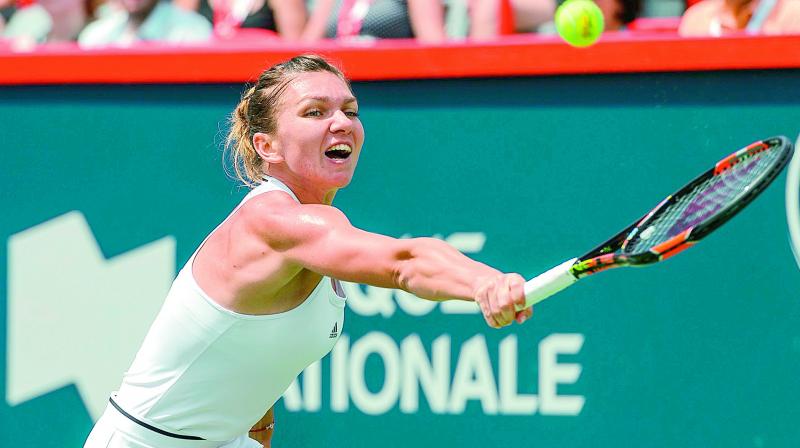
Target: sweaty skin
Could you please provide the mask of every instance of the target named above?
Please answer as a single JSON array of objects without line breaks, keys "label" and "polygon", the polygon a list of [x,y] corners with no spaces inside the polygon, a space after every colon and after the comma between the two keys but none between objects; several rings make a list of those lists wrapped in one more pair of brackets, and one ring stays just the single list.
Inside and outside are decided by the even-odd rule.
[{"label": "sweaty skin", "polygon": [[[506,274],[469,258],[442,241],[430,238],[398,239],[362,230],[353,226],[342,212],[331,205],[336,192],[351,181],[364,140],[364,130],[358,116],[358,103],[343,80],[328,71],[299,74],[288,84],[278,107],[277,128],[272,134],[255,133],[253,143],[269,174],[285,183],[299,199],[299,203],[284,191],[270,191],[248,200],[212,234],[198,252],[193,265],[193,275],[202,289],[222,306],[239,313],[256,315],[280,313],[294,308],[305,300],[324,276],[346,281],[404,290],[427,300],[457,299],[477,302],[488,325],[498,328],[516,321],[521,324],[532,315],[532,308],[517,312],[515,307],[524,305],[523,278],[517,274]],[[272,420],[272,409],[253,427],[252,437],[268,447],[271,431],[257,431]]]}]

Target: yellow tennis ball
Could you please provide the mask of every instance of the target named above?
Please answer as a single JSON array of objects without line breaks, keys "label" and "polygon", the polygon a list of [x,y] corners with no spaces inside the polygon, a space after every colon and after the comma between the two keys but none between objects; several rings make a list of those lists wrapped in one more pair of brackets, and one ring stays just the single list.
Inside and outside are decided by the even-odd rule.
[{"label": "yellow tennis ball", "polygon": [[585,47],[594,44],[602,33],[604,28],[604,23],[603,14],[600,8],[591,0],[568,0],[556,9],[555,18],[555,22],[557,31],[561,38],[572,46],[579,47]]}]

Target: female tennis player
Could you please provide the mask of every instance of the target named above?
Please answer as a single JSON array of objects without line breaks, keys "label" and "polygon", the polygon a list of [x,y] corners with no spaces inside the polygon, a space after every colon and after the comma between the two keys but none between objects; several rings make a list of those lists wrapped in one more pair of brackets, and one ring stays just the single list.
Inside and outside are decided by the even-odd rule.
[{"label": "female tennis player", "polygon": [[532,310],[514,311],[525,303],[522,276],[504,273],[468,258],[444,242],[431,238],[397,239],[353,228],[343,213],[330,205],[337,191],[351,181],[364,140],[364,131],[358,116],[358,104],[344,75],[323,59],[314,55],[297,57],[264,71],[255,85],[245,92],[234,112],[228,142],[238,177],[254,188],[201,245],[178,274],[164,304],[120,386],[88,438],[85,448],[145,448],[220,447],[231,448],[269,446],[273,406],[300,371],[329,353],[342,331],[345,299],[339,280],[402,289],[425,299],[476,301],[491,328],[527,320]]}]

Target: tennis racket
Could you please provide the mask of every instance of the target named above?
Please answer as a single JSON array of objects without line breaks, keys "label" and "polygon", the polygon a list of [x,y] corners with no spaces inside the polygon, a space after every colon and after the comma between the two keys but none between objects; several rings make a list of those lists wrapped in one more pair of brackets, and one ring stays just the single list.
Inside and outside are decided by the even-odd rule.
[{"label": "tennis racket", "polygon": [[608,269],[626,266],[645,266],[665,260],[690,247],[729,220],[759,195],[780,173],[790,160],[793,152],[792,143],[785,137],[779,136],[750,144],[717,162],[714,166],[662,201],[654,208],[633,224],[583,256],[570,259],[525,283],[526,308],[570,286],[580,279]]},{"label": "tennis racket", "polygon": [[[786,206],[787,220],[792,250],[799,268],[800,268],[800,152],[797,152],[789,164],[786,186]],[[800,134],[795,143],[800,142]]]}]

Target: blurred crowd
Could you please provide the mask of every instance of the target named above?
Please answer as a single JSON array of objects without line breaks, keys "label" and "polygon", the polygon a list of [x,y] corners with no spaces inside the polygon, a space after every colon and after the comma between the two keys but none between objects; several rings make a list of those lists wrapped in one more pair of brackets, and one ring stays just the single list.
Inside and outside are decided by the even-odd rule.
[{"label": "blurred crowd", "polygon": [[[141,42],[196,43],[216,39],[269,39],[309,43],[323,39],[349,39],[366,40],[396,38],[411,38],[433,43],[457,39],[488,40],[504,34],[521,33],[554,33],[553,16],[560,1],[556,0],[0,0],[0,34],[2,42],[16,49],[32,48],[39,44],[76,43],[82,47],[125,46]],[[594,0],[603,11],[607,30],[628,31],[667,31],[686,36],[719,36],[734,33],[769,34],[800,33],[800,0]],[[668,16],[655,21],[654,15]]]}]

